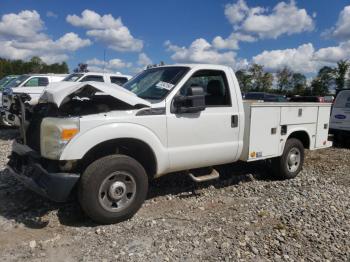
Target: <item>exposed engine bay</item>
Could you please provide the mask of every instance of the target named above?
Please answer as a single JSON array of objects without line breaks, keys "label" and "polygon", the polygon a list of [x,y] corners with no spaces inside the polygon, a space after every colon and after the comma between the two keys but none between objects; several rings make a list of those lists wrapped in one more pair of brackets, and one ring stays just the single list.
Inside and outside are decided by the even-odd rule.
[{"label": "exposed engine bay", "polygon": [[31,147],[35,150],[40,151],[40,126],[44,117],[77,117],[94,114],[105,113],[117,110],[130,110],[148,107],[149,102],[139,98],[132,93],[118,86],[110,86],[105,84],[95,83],[80,83],[77,85],[64,85],[60,88],[53,90],[45,91],[39,100],[39,103],[33,106],[29,102],[31,98],[28,94],[13,94],[13,102],[10,108],[9,112],[17,116],[20,120],[20,129],[23,142]]}]

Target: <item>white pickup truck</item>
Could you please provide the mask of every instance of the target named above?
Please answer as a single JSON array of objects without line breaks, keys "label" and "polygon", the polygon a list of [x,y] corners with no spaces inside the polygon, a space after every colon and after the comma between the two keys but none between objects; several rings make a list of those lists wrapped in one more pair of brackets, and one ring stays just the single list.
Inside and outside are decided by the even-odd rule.
[{"label": "white pickup truck", "polygon": [[[312,150],[332,146],[328,139],[329,118],[331,105],[324,103],[271,103],[247,101],[243,103],[239,86],[233,70],[229,67],[217,65],[186,64],[158,67],[147,69],[132,79],[122,87],[116,87],[106,83],[87,82],[68,85],[62,82],[61,86],[54,89],[47,89],[42,96],[29,121],[24,115],[21,127],[22,138],[15,142],[8,166],[11,173],[34,191],[55,201],[65,201],[76,186],[79,200],[84,211],[94,220],[101,223],[112,223],[124,220],[134,215],[147,197],[148,181],[172,172],[184,171],[196,182],[219,178],[215,166],[240,160],[247,161],[268,160],[271,164],[273,173],[280,179],[294,178],[302,168],[304,157],[304,148]],[[102,98],[96,94],[102,92],[106,95]],[[210,170],[206,174],[202,170]]]}]

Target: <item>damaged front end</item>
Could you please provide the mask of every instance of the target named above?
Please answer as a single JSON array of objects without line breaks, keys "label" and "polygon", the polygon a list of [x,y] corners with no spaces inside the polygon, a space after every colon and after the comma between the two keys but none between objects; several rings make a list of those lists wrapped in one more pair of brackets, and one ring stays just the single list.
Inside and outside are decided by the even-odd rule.
[{"label": "damaged front end", "polygon": [[80,132],[80,118],[86,115],[106,113],[117,110],[129,110],[151,106],[150,103],[138,97],[132,93],[118,86],[92,82],[83,82],[85,83],[72,84],[63,83],[55,89],[45,91],[39,100],[39,103],[33,107],[29,107],[26,96],[17,97],[19,105],[20,125],[20,131],[21,135],[13,145],[13,151],[8,164],[9,170],[15,177],[34,191],[52,200],[60,202],[65,201],[79,179],[81,171],[77,162],[80,160],[66,161],[60,161],[60,156],[64,148],[74,136]]}]

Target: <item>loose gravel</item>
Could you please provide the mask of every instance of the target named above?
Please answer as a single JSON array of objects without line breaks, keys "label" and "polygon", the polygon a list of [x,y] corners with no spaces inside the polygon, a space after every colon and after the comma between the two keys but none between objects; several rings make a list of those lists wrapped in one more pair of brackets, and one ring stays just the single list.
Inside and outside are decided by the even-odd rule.
[{"label": "loose gravel", "polygon": [[65,204],[57,204],[49,201],[26,189],[4,170],[11,147],[12,140],[17,132],[13,130],[0,130],[0,237],[0,257],[2,261],[172,261],[336,261],[350,261],[350,150],[345,148],[336,148],[307,152],[304,169],[296,179],[285,181],[275,181],[262,163],[247,164],[243,163],[218,167],[222,178],[217,181],[196,185],[184,175],[169,175],[152,182],[148,199],[141,209],[132,219],[115,225],[103,226],[97,225],[84,216],[75,199]]}]

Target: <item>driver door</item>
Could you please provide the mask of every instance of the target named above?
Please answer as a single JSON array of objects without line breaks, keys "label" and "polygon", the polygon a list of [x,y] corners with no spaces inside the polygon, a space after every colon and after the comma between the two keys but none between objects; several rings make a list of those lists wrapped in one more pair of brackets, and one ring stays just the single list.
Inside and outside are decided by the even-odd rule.
[{"label": "driver door", "polygon": [[231,162],[236,159],[238,148],[239,129],[237,125],[238,121],[238,112],[237,101],[232,101],[225,71],[215,70],[200,70],[195,72],[179,91],[180,95],[186,95],[189,87],[194,85],[203,87],[205,94],[205,110],[194,113],[178,113],[174,110],[167,115],[167,126],[168,146],[171,171],[175,171],[215,165]]}]

